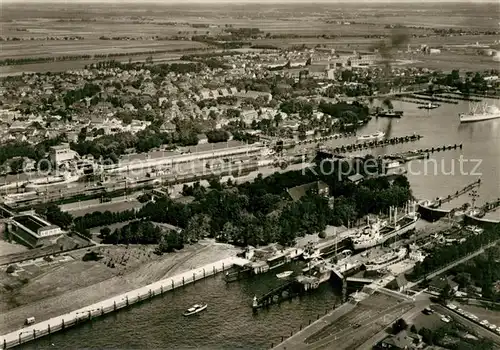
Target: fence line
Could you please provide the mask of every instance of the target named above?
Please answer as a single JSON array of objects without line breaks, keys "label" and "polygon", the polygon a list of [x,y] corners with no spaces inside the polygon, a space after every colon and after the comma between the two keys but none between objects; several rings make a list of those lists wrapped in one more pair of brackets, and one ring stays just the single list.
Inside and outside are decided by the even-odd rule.
[{"label": "fence line", "polygon": [[236,263],[245,263],[244,259],[231,257],[175,276],[152,283],[148,285],[108,299],[54,318],[22,328],[7,334],[0,337],[0,343],[4,350],[21,344],[50,334],[118,310],[142,301],[147,300],[164,293],[216,274],[225,271]]}]

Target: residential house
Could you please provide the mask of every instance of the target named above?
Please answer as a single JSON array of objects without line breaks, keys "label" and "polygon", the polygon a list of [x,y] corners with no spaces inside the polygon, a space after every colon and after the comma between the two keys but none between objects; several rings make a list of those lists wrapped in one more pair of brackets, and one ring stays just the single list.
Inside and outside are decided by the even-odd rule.
[{"label": "residential house", "polygon": [[319,79],[323,79],[327,78],[327,73],[330,68],[330,64],[314,64],[308,67],[308,75],[314,78]]},{"label": "residential house", "polygon": [[245,110],[241,111],[241,118],[246,124],[250,124],[253,121],[258,119],[258,113],[256,110],[252,109],[248,110]]},{"label": "residential house", "polygon": [[208,139],[206,135],[204,134],[199,134],[197,135],[198,139],[198,144],[206,144],[208,143]]},{"label": "residential house", "polygon": [[176,125],[172,123],[167,121],[168,122],[164,122],[160,127],[160,131],[166,133],[174,133],[176,130]]},{"label": "residential house", "polygon": [[386,338],[380,342],[374,347],[377,349],[400,350],[405,350],[416,349],[421,348],[423,344],[419,335],[414,335],[410,333],[405,330],[403,330],[396,335],[392,335]]},{"label": "residential house", "polygon": [[327,197],[329,194],[329,188],[327,184],[322,181],[316,181],[314,182],[294,187],[287,190],[289,195],[293,201],[298,201],[309,192],[311,192]]},{"label": "residential house", "polygon": [[126,105],[125,103],[123,107],[125,110],[132,111],[136,111],[135,107],[130,103],[126,103]]},{"label": "residential house", "polygon": [[163,104],[168,104],[168,98],[166,97],[159,97],[158,100],[158,106],[161,107],[162,107]]},{"label": "residential house", "polygon": [[347,178],[348,180],[349,181],[355,184],[357,184],[364,180],[364,176],[358,173],[353,175],[352,175]]},{"label": "residential house", "polygon": [[285,120],[282,124],[281,126],[284,128],[293,130],[295,131],[299,129],[300,123],[296,120]]},{"label": "residential house", "polygon": [[458,283],[454,282],[450,276],[445,277],[439,276],[437,276],[430,281],[428,290],[431,292],[436,293],[440,293],[446,286],[450,287],[452,291],[457,292],[459,287]]}]

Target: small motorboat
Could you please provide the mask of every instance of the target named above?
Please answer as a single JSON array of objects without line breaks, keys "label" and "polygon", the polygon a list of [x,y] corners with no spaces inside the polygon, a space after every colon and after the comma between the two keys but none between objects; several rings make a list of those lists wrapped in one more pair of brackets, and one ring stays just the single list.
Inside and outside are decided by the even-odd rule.
[{"label": "small motorboat", "polygon": [[277,274],[276,277],[282,279],[286,278],[293,274],[293,271],[284,271],[284,272]]},{"label": "small motorboat", "polygon": [[198,304],[196,304],[191,307],[192,308],[187,309],[185,313],[182,315],[187,316],[189,316],[200,312],[206,309],[207,308],[207,304],[202,305]]}]

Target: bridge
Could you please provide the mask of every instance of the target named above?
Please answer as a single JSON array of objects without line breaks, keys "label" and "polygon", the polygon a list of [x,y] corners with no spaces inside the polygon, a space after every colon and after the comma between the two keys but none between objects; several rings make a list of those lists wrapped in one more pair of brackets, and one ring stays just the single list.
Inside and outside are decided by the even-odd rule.
[{"label": "bridge", "polygon": [[11,208],[4,204],[0,204],[0,218],[10,218],[16,215],[16,214]]},{"label": "bridge", "polygon": [[279,286],[274,288],[260,297],[254,297],[252,306],[255,312],[256,309],[269,306],[275,303],[279,303],[283,301],[294,297],[298,295],[304,291],[301,283],[296,280],[291,280]]}]

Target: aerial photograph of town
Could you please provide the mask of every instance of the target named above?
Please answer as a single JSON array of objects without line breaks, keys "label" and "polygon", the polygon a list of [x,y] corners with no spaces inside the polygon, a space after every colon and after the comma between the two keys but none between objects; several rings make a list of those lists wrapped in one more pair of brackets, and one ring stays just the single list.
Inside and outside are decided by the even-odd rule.
[{"label": "aerial photograph of town", "polygon": [[500,2],[493,0],[289,0],[2,0],[0,8],[0,348],[36,349],[367,350],[375,349],[500,350]]}]

